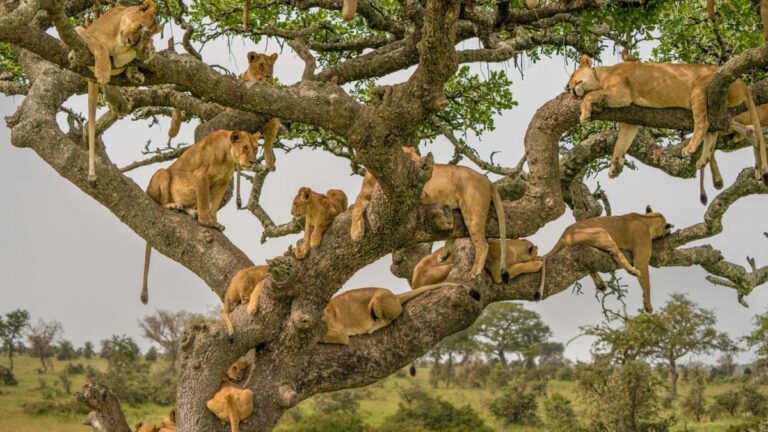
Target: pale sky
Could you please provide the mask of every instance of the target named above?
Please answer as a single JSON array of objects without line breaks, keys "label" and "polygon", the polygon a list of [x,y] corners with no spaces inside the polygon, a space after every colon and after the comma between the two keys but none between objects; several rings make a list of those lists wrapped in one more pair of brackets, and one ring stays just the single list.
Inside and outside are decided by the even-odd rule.
[{"label": "pale sky", "polygon": [[[57,319],[64,324],[65,337],[79,347],[86,341],[98,342],[115,334],[129,334],[146,350],[149,346],[138,329],[137,320],[159,309],[205,312],[220,301],[194,273],[153,250],[150,277],[150,303],[146,306],[139,301],[144,241],[107,210],[61,177],[30,150],[11,147],[8,128],[0,128],[0,257],[0,315],[21,307],[30,311],[33,318]],[[519,105],[496,119],[496,130],[469,141],[484,157],[496,150],[495,162],[513,167],[524,153],[523,140],[527,124],[541,105],[561,92],[573,67],[560,57],[526,64],[523,76],[509,64],[474,65],[474,71],[505,70],[513,82],[512,92]],[[638,163],[638,171],[627,170],[617,179],[608,179],[605,173],[587,182],[592,190],[598,181],[610,197],[614,215],[643,210],[648,203],[679,228],[700,222],[705,209],[698,201],[697,180],[673,178]],[[291,199],[302,185],[321,192],[333,187],[344,190],[352,203],[363,179],[351,175],[347,161],[324,152],[296,151],[287,154],[277,151],[277,171],[267,178],[261,202],[277,224],[290,220]],[[708,283],[703,269],[697,268],[651,268],[652,299],[656,310],[662,307],[671,293],[685,293],[702,307],[716,310],[720,329],[738,338],[751,330],[753,316],[766,311],[768,288],[760,286],[747,299],[750,309],[737,304],[735,291]],[[765,196],[753,196],[741,200],[725,215],[723,234],[694,244],[711,243],[730,261],[746,265],[745,256],[754,256],[759,267],[768,262],[768,240],[761,234],[768,230]],[[585,279],[583,296],[567,290],[540,303],[523,303],[539,313],[554,333],[553,340],[565,343],[579,335],[578,326],[599,323],[603,317],[590,280]],[[227,227],[225,234],[257,264],[280,254],[303,234],[260,242],[262,227],[249,212],[235,210],[234,199],[219,214],[219,221]],[[143,158],[140,152],[149,138],[157,145],[165,144],[168,121],[150,129],[147,122],[132,122],[128,117],[111,128],[104,137],[109,155],[118,167]],[[229,46],[222,41],[208,45],[203,52],[204,60],[241,73],[245,68],[247,51],[274,52],[280,49],[274,41],[256,45],[236,39]],[[343,289],[377,285],[397,292],[408,290],[407,281],[391,276],[389,255],[357,273]],[[742,169],[754,163],[751,149],[717,155],[727,187]],[[275,74],[285,85],[299,81],[303,65],[287,46],[276,63]],[[530,238],[545,254],[573,219],[569,212]],[[637,312],[642,306],[641,291],[635,279],[621,270],[619,274],[629,286],[628,310]],[[566,346],[566,356],[573,359],[588,359],[591,340],[581,337]],[[446,162],[454,152],[446,139],[426,148],[434,153],[437,162]],[[160,164],[131,171],[128,175],[143,188]],[[0,116],[10,116],[23,99],[0,97]],[[191,143],[196,123],[183,124],[178,141]],[[409,77],[411,70],[387,76],[380,83],[399,83]],[[72,99],[65,105],[86,114],[84,95]],[[619,61],[618,56],[607,51],[602,60],[608,65]],[[737,360],[747,362],[752,355],[742,354]],[[165,46],[166,35],[156,46]],[[244,182],[243,197],[249,196]],[[711,200],[715,191],[708,185]]]}]

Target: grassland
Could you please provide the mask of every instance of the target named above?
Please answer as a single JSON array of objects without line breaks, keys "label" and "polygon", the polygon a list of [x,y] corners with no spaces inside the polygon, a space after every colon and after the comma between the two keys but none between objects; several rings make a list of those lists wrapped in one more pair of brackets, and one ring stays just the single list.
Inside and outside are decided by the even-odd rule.
[{"label": "grassland", "polygon": [[[84,432],[88,430],[81,422],[87,411],[74,402],[72,396],[63,391],[58,373],[66,368],[67,363],[80,363],[102,370],[107,367],[103,359],[80,359],[72,361],[54,361],[55,371],[44,374],[38,373],[39,361],[22,355],[16,359],[14,372],[20,385],[14,387],[0,386],[0,432],[34,432],[45,431],[68,432]],[[416,378],[404,377],[392,377],[368,387],[369,394],[361,403],[361,413],[369,425],[379,425],[385,417],[395,412],[400,401],[398,391],[416,384],[428,390],[427,370],[421,368]],[[487,407],[494,394],[486,389],[441,388],[429,390],[435,395],[458,406],[471,405],[494,430],[509,432],[546,432],[546,426],[505,426],[491,417]],[[130,425],[140,421],[159,423],[171,407],[150,404],[137,406],[123,406]],[[673,432],[724,432],[730,424],[741,423],[740,419],[723,419],[713,422],[696,423],[680,418]],[[583,419],[585,415],[585,407],[579,403],[574,382],[550,381],[548,393],[558,392],[573,400],[577,414]],[[67,413],[33,415],[29,408],[44,401],[47,393],[49,403],[63,404],[70,409]],[[715,384],[707,387],[707,397],[711,400],[714,395],[733,389],[736,384]],[[86,382],[84,375],[70,375],[72,392],[79,390]],[[312,399],[301,403],[296,409],[308,412],[312,410]],[[8,357],[0,359],[0,365],[8,366]],[[681,385],[680,392],[684,395],[688,390],[687,385]],[[164,367],[159,364],[156,368]]]}]

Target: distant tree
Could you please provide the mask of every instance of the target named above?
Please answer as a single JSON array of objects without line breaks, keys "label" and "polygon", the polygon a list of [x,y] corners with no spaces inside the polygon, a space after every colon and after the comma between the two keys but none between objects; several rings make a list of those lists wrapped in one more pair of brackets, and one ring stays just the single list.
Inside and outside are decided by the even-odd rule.
[{"label": "distant tree", "polygon": [[83,356],[87,359],[91,359],[95,353],[93,345],[90,341],[86,341],[82,349]]},{"label": "distant tree", "polygon": [[534,346],[535,354],[538,359],[539,363],[559,363],[563,360],[564,348],[564,344],[557,342],[544,342]]},{"label": "distant tree", "polygon": [[130,367],[137,363],[140,357],[140,349],[134,340],[130,337],[124,335],[122,336],[114,335],[109,339],[101,340],[101,347],[100,356],[108,361],[109,368],[118,373],[125,369]]},{"label": "distant tree", "polygon": [[0,341],[8,352],[10,363],[9,367],[12,372],[14,366],[13,357],[17,347],[23,337],[24,331],[29,325],[30,319],[30,315],[28,311],[19,309],[14,311],[7,313],[4,320],[0,316]]},{"label": "distant tree", "polygon": [[183,311],[174,312],[162,310],[156,310],[153,315],[147,316],[138,322],[144,337],[156,343],[163,349],[163,353],[171,368],[175,367],[179,355],[180,345],[180,340],[184,331],[190,323],[206,319],[203,316]]},{"label": "distant tree", "polygon": [[76,358],[77,353],[72,343],[66,340],[61,340],[56,349],[56,355],[57,359],[61,361],[66,360],[70,360]]},{"label": "distant tree", "polygon": [[517,354],[520,360],[525,362],[526,367],[534,367],[538,349],[552,334],[549,327],[542,321],[538,313],[525,309],[522,305],[512,302],[498,302],[487,307],[470,330],[477,341],[480,349],[492,357],[497,357],[503,366],[508,364],[507,354]]},{"label": "distant tree", "polygon": [[636,360],[630,360],[621,365],[616,365],[604,359],[599,358],[596,362],[589,364],[578,364],[577,369],[578,391],[587,403],[593,430],[616,432],[641,432],[666,430],[669,421],[660,417],[660,398],[657,391],[662,387],[661,382],[646,363]]},{"label": "distant tree", "polygon": [[598,338],[593,347],[593,351],[621,364],[636,359],[653,359],[663,361],[669,369],[670,395],[673,399],[677,393],[677,385],[678,377],[677,362],[686,355],[708,353],[715,351],[733,351],[737,347],[726,334],[716,330],[716,318],[713,311],[700,308],[683,294],[673,294],[669,302],[659,311],[653,314],[642,314],[625,320],[623,327],[615,328],[606,323],[596,326],[588,326],[583,328],[584,333]]},{"label": "distant tree", "polygon": [[747,413],[755,417],[765,417],[768,413],[768,396],[761,392],[757,385],[748,383],[744,383],[739,388],[739,401],[742,412]]},{"label": "distant tree", "polygon": [[57,321],[53,321],[47,322],[40,318],[35,325],[31,326],[27,337],[30,345],[30,349],[32,356],[40,359],[42,372],[47,372],[49,368],[53,371],[53,365],[48,359],[54,355],[55,351],[55,346],[59,338],[63,332],[63,327],[61,323]]},{"label": "distant tree", "polygon": [[693,418],[696,422],[700,422],[706,411],[706,401],[704,393],[706,387],[705,374],[699,366],[693,368],[688,372],[691,385],[688,393],[682,401],[682,407],[683,413],[689,417]]},{"label": "distant tree", "polygon": [[157,361],[159,354],[156,348],[157,347],[152,346],[143,357],[149,362],[153,362]]},{"label": "distant tree", "polygon": [[434,360],[430,375],[433,381],[433,386],[435,386],[439,380],[443,380],[446,387],[450,386],[455,377],[454,363],[460,359],[462,361],[466,360],[471,353],[478,349],[478,344],[472,337],[471,329],[467,329],[453,334],[443,339],[430,350],[429,355]]},{"label": "distant tree", "polygon": [[743,337],[743,341],[751,348],[756,348],[755,353],[756,358],[754,363],[761,368],[768,368],[768,311],[760,315],[756,315],[753,319],[755,326],[751,333]]},{"label": "distant tree", "polygon": [[489,405],[489,410],[494,417],[508,424],[534,424],[540,422],[537,414],[537,398],[543,395],[546,389],[546,385],[542,383],[523,379],[519,379],[512,382],[505,387],[501,389],[501,395],[493,399]]}]

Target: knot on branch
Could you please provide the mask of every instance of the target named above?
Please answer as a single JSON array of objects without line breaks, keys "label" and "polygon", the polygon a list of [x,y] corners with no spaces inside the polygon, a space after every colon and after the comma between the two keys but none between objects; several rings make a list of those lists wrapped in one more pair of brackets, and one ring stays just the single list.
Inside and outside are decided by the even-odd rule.
[{"label": "knot on branch", "polygon": [[273,285],[278,288],[283,288],[292,284],[296,276],[296,267],[297,263],[295,258],[292,256],[287,256],[283,255],[267,261],[267,264],[269,268],[269,273],[274,282]]},{"label": "knot on branch", "polygon": [[277,401],[280,406],[287,409],[292,407],[297,404],[299,400],[299,396],[292,386],[288,384],[283,384],[279,386],[277,393]]},{"label": "knot on branch", "polygon": [[382,105],[387,104],[391,101],[393,86],[389,85],[382,86],[376,87],[371,90],[371,106],[378,107]]},{"label": "knot on branch", "polygon": [[307,331],[314,328],[316,321],[313,316],[314,315],[303,309],[295,309],[291,314],[291,322],[295,328],[301,331]]}]

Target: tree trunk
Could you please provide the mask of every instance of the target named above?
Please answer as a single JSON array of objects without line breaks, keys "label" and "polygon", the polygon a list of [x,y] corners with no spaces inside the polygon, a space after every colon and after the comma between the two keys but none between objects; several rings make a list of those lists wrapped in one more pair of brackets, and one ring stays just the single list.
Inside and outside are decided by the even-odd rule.
[{"label": "tree trunk", "polygon": [[10,369],[12,372],[14,367],[13,354],[14,352],[12,344],[9,344],[9,355],[10,365]]},{"label": "tree trunk", "polygon": [[94,432],[131,432],[120,406],[118,398],[107,388],[101,385],[96,385],[86,384],[81,391],[75,394],[76,400],[85,404],[95,410],[89,413],[83,423],[90,426]]},{"label": "tree trunk", "polygon": [[678,374],[676,366],[676,362],[675,359],[669,359],[670,373],[670,396],[673,400],[677,395],[677,388]]}]

